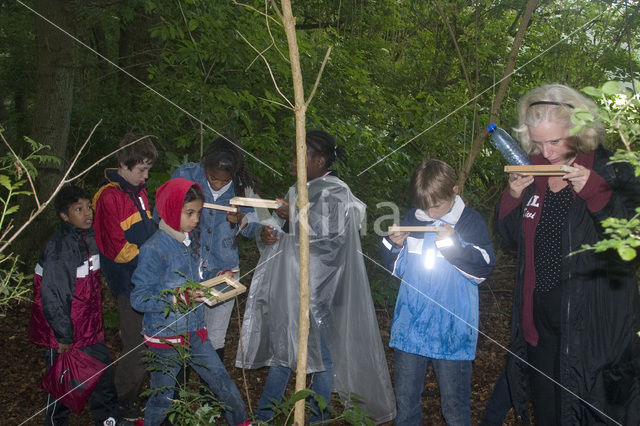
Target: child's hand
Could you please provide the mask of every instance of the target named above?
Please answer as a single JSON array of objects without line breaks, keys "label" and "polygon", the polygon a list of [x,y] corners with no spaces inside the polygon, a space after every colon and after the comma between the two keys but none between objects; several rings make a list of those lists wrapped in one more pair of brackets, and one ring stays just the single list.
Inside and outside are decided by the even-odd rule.
[{"label": "child's hand", "polygon": [[205,292],[201,289],[189,289],[184,292],[189,295],[189,299],[194,300],[197,302],[203,302],[206,297]]},{"label": "child's hand", "polygon": [[404,243],[406,239],[409,235],[409,232],[390,232],[388,236],[391,241],[398,247],[403,247]]},{"label": "child's hand", "polygon": [[57,350],[58,354],[69,352],[71,347],[71,344],[64,344],[60,343],[58,344],[58,348]]},{"label": "child's hand", "polygon": [[436,238],[438,240],[443,240],[450,237],[451,236],[455,233],[454,229],[451,225],[447,224],[443,224],[443,226],[439,227],[437,231]]},{"label": "child's hand", "polygon": [[287,220],[289,219],[289,204],[286,200],[279,198],[275,200],[282,204],[275,210],[275,212],[279,218]]},{"label": "child's hand", "polygon": [[270,226],[264,226],[261,231],[260,237],[261,237],[262,242],[266,245],[271,245],[278,241],[279,237],[273,235],[273,232],[274,228]]},{"label": "child's hand", "polygon": [[249,223],[246,221],[244,221],[245,217],[245,215],[239,208],[237,211],[233,213],[229,212],[227,213],[226,218],[227,220],[232,226],[237,224],[241,224],[241,229],[243,229]]}]

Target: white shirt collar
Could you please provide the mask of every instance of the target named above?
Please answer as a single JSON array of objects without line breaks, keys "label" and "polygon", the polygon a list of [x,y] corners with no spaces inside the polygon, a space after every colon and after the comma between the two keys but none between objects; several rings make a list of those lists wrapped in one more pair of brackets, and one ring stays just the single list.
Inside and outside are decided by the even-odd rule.
[{"label": "white shirt collar", "polygon": [[464,201],[462,199],[459,195],[456,195],[454,202],[450,210],[444,215],[438,219],[434,219],[429,216],[425,211],[420,209],[416,209],[415,214],[416,219],[420,221],[427,222],[435,222],[437,226],[441,223],[445,223],[454,226],[459,219],[465,207]]}]

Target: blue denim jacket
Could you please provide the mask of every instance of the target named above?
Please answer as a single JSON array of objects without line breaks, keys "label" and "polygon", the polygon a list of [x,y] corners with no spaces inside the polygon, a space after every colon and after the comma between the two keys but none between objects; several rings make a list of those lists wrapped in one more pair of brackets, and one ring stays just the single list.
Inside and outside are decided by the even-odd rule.
[{"label": "blue denim jacket", "polygon": [[[238,251],[234,244],[237,230],[236,226],[232,227],[226,219],[227,212],[204,208],[200,220],[200,253],[203,260],[204,279],[208,279],[214,276],[219,272],[237,267],[239,263]],[[199,163],[186,163],[173,172],[172,178],[182,177],[198,183],[203,190],[206,203],[214,203],[228,206],[231,199],[235,196],[234,185],[230,185],[229,189],[214,201],[205,173],[203,165]],[[240,208],[246,216],[249,223],[241,232],[243,236],[252,238],[260,225],[258,222],[256,213],[253,208],[244,207]],[[251,194],[239,194],[239,196],[248,196]]]},{"label": "blue denim jacket", "polygon": [[164,311],[172,305],[172,296],[160,296],[161,290],[169,288],[180,288],[186,281],[186,277],[193,281],[201,281],[199,274],[199,258],[194,254],[192,246],[188,247],[164,230],[160,229],[141,247],[138,259],[138,265],[132,277],[134,288],[131,294],[131,304],[134,309],[144,313],[143,330],[144,334],[166,337],[178,335],[199,330],[204,327],[203,308],[201,303],[194,309],[187,314],[170,312],[166,316]]}]

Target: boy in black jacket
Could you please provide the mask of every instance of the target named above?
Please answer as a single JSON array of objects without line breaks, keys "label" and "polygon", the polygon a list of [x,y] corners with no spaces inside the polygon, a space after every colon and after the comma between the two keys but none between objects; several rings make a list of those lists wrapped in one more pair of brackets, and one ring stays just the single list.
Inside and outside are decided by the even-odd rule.
[{"label": "boy in black jacket", "polygon": [[[35,343],[47,347],[45,357],[48,370],[54,363],[58,355],[77,348],[106,365],[111,365],[111,354],[104,341],[101,306],[101,291],[99,255],[92,229],[93,213],[89,194],[82,188],[75,186],[67,186],[60,191],[54,201],[56,211],[62,220],[61,226],[47,242],[35,269],[34,280],[34,295],[29,330],[29,339]],[[113,379],[113,367],[108,367],[89,399],[90,406],[96,425],[116,426],[117,397]],[[68,424],[69,409],[51,396],[47,395],[45,425]]]}]

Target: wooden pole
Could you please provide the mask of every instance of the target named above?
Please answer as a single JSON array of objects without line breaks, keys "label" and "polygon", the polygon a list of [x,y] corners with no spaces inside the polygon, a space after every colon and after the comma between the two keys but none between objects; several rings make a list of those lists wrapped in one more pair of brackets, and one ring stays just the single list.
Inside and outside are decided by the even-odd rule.
[{"label": "wooden pole", "polygon": [[[308,223],[308,202],[306,156],[306,126],[305,121],[306,107],[295,27],[295,18],[292,13],[290,0],[281,0],[284,27],[288,43],[293,81],[295,104],[294,109],[296,124],[297,185],[298,191],[297,204],[299,212],[300,248],[300,280],[299,284],[300,294],[300,303],[298,341],[298,352],[295,391],[299,391],[306,388],[306,375],[308,351],[307,346],[309,330],[309,246]],[[294,422],[300,425],[304,425],[305,413],[305,403],[304,399],[295,403]]]}]

